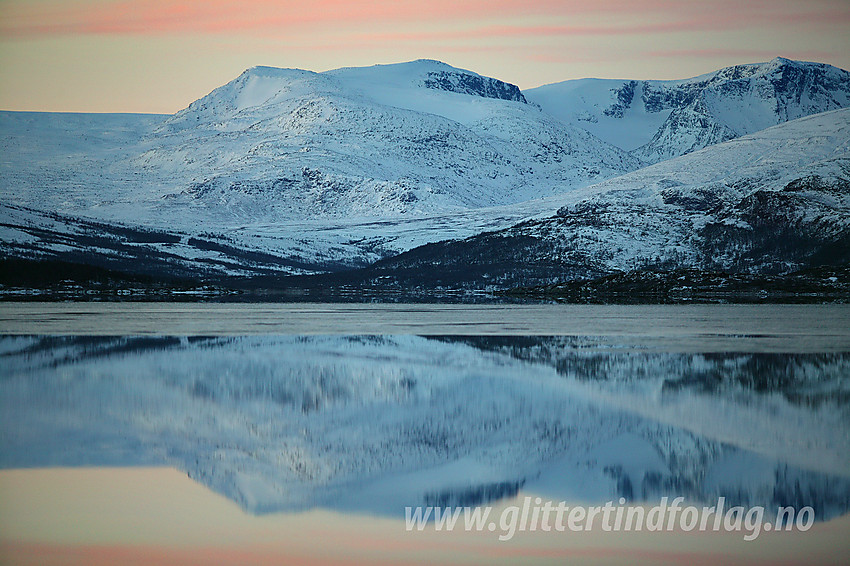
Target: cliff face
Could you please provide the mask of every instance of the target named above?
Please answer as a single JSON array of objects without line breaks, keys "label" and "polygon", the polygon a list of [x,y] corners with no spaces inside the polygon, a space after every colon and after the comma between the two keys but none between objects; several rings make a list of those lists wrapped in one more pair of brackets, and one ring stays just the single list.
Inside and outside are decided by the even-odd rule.
[{"label": "cliff face", "polygon": [[691,79],[672,81],[654,81],[580,80],[544,86],[527,92],[528,99],[566,122],[583,127],[605,140],[631,152],[646,163],[655,163],[804,116],[847,107],[850,102],[850,72],[827,65],[777,58],[766,63],[733,66]]}]

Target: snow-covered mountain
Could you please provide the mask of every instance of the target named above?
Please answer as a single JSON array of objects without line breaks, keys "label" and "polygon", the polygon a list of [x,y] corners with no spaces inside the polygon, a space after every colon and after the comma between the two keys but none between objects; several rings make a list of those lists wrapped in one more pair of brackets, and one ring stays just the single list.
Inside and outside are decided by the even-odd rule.
[{"label": "snow-covered mountain", "polygon": [[[26,227],[29,217],[43,212],[42,224],[56,225],[58,215],[78,225],[80,219],[170,234],[170,241],[207,240],[248,252],[293,257],[319,266],[334,262],[357,265],[462,231],[465,236],[501,217],[486,214],[472,224],[463,218],[444,231],[445,215],[486,207],[503,206],[562,192],[637,168],[639,161],[579,128],[568,127],[527,102],[515,86],[433,61],[417,61],[402,64],[337,70],[324,73],[263,67],[253,68],[173,116],[125,117],[3,113],[0,122],[5,163],[1,171],[5,225]],[[371,224],[391,224],[415,221],[416,238],[376,237]],[[174,246],[162,251],[177,256],[175,260],[197,263],[205,250]],[[34,238],[30,232],[8,236],[16,241]],[[54,139],[41,148],[40,139]],[[519,219],[513,215],[502,228]]]},{"label": "snow-covered mountain", "polygon": [[537,104],[549,113],[570,124],[577,125],[649,163],[653,163],[681,155],[793,119],[850,106],[850,72],[827,65],[777,58],[765,63],[738,65],[686,80],[656,81],[582,79],[548,85],[529,90],[525,93],[529,101]]},{"label": "snow-covered mountain", "polygon": [[[86,145],[88,133],[80,120],[63,127],[83,129],[76,140],[67,140],[66,153],[88,153],[87,167],[51,162],[59,156],[48,153],[45,166],[64,168],[65,180],[54,174],[49,184],[33,182],[34,163],[21,161],[30,155],[17,147],[21,139],[35,142],[20,131],[40,116],[30,114],[27,120],[8,113],[3,121],[8,161],[1,180],[8,198],[14,204],[49,206],[53,212],[92,212],[124,221],[158,220],[170,226],[175,216],[186,213],[239,223],[310,217],[384,217],[514,203],[560,192],[637,168],[638,161],[578,128],[566,127],[526,102],[517,87],[432,61],[321,72],[255,67],[160,123],[138,139],[116,137],[125,150],[104,155],[105,147]],[[73,202],[64,196],[69,188],[76,189]],[[135,198],[121,207],[130,192]]]},{"label": "snow-covered mountain", "polygon": [[507,229],[480,234],[466,239],[423,246],[377,264],[370,277],[396,276],[411,285],[418,278],[450,285],[462,282],[498,286],[565,281],[642,268],[670,269],[689,268],[749,273],[783,273],[818,265],[845,265],[850,259],[850,108],[802,118],[719,144],[551,199],[552,210]]},{"label": "snow-covered mountain", "polygon": [[550,499],[597,504],[620,497],[655,504],[664,495],[712,505],[720,495],[739,505],[812,505],[821,520],[850,509],[850,447],[847,435],[847,354],[691,354],[635,352],[630,346],[597,348],[583,338],[362,336],[192,337],[40,337],[0,337],[5,369],[0,390],[0,466],[169,465],[256,513],[319,507],[400,515],[405,505],[476,505],[524,490]]},{"label": "snow-covered mountain", "polygon": [[[425,244],[503,230],[534,217],[513,231],[537,245],[539,222],[561,209],[550,243],[506,262],[548,262],[553,275],[586,276],[651,264],[705,265],[707,256],[717,257],[714,267],[780,271],[808,261],[800,257],[774,257],[751,242],[746,260],[734,249],[763,226],[765,212],[775,225],[790,221],[806,242],[843,237],[846,113],[828,113],[769,134],[737,138],[714,153],[692,152],[694,148],[735,135],[822,109],[847,105],[847,73],[833,67],[778,59],[766,64],[738,66],[686,81],[634,83],[578,80],[522,93],[513,85],[429,60],[323,72],[255,67],[172,116],[0,113],[0,241],[3,257],[51,260],[149,276],[217,278],[317,273],[364,266]],[[671,155],[690,150],[695,159],[673,160],[640,171],[637,156],[656,136]],[[711,115],[685,128],[678,117],[704,110]],[[511,245],[492,255],[485,245],[476,261],[514,253]]]},{"label": "snow-covered mountain", "polygon": [[209,208],[227,203],[228,213],[242,221],[277,220],[308,216],[337,217],[381,217],[514,203],[563,191],[636,168],[638,161],[578,128],[566,128],[538,109],[527,104],[516,87],[430,60],[403,64],[338,70],[322,74],[273,68],[253,68],[166,121],[158,131],[160,146],[143,154],[135,162],[152,175],[168,170],[170,179],[181,179],[166,195],[175,203],[197,204]]}]

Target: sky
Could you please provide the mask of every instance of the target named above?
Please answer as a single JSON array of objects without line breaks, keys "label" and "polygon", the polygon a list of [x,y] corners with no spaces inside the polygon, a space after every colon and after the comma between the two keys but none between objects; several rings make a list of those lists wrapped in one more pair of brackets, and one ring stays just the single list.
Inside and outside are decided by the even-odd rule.
[{"label": "sky", "polygon": [[219,0],[0,0],[0,110],[173,113],[255,65],[322,70],[406,61],[422,58],[435,59],[527,88],[582,77],[653,79],[687,78],[734,64],[772,60],[775,56],[828,63],[850,70],[850,0],[259,0],[238,2]]}]

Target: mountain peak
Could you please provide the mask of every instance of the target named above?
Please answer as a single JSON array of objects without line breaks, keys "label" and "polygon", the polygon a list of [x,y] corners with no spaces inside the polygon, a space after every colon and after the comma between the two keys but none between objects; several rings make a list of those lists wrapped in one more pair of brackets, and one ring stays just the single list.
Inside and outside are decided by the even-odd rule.
[{"label": "mountain peak", "polygon": [[777,56],[767,63],[770,65],[786,65],[791,64],[798,65],[802,62],[800,62],[779,56]]},{"label": "mountain peak", "polygon": [[287,68],[259,65],[257,66],[253,66],[248,68],[240,74],[240,77],[251,76],[275,78],[289,77],[295,75],[295,76],[312,75],[317,74],[311,71],[293,68]]},{"label": "mountain peak", "polygon": [[336,78],[354,81],[372,86],[387,87],[420,87],[489,98],[521,102],[525,104],[526,100],[517,86],[497,79],[480,75],[471,71],[454,67],[441,61],[429,59],[419,59],[413,61],[364,67],[348,67],[322,73]]},{"label": "mountain peak", "polygon": [[424,58],[420,58],[415,60],[393,64],[381,65],[375,65],[386,67],[394,66],[403,67],[416,67],[424,69],[441,70],[447,70],[461,72],[471,74],[477,74],[470,71],[454,67],[440,60]]},{"label": "mountain peak", "polygon": [[[828,64],[795,60],[778,56],[769,61],[757,63],[742,64],[723,68],[715,72],[713,75],[724,80],[730,77],[737,78],[764,77],[780,71],[791,69],[804,72],[827,72],[831,69],[841,72],[841,70]],[[689,80],[697,82],[703,78],[702,76]]]},{"label": "mountain peak", "polygon": [[778,56],[767,62],[754,65],[766,73],[769,73],[780,69],[789,68],[794,68],[801,69],[817,67],[829,67],[827,65],[816,63],[794,60],[779,56]]}]

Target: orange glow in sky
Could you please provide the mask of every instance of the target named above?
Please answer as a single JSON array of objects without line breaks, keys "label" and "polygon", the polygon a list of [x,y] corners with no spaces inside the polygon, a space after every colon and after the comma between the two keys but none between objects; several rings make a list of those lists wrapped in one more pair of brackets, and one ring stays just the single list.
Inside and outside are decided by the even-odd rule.
[{"label": "orange glow in sky", "polygon": [[0,109],[31,110],[172,112],[235,77],[248,66],[265,65],[320,70],[431,58],[517,84],[522,88],[586,76],[620,78],[686,78],[732,64],[765,61],[777,56],[823,62],[850,69],[850,4],[845,0],[696,0],[370,0],[260,0],[237,2],[218,0],[6,0],[0,3]]}]

